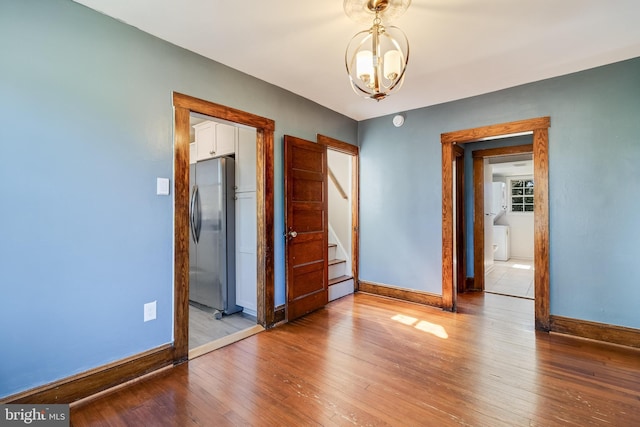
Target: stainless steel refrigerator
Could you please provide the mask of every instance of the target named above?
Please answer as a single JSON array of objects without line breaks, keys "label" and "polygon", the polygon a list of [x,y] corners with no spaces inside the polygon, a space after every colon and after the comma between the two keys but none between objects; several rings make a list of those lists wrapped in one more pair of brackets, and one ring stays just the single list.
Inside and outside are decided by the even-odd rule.
[{"label": "stainless steel refrigerator", "polygon": [[190,266],[189,295],[190,301],[215,310],[216,318],[221,318],[222,314],[229,314],[243,310],[236,303],[235,280],[235,203],[234,196],[235,166],[233,158],[223,157],[198,162],[190,165],[190,185],[191,189],[190,206],[190,246],[189,250]]}]

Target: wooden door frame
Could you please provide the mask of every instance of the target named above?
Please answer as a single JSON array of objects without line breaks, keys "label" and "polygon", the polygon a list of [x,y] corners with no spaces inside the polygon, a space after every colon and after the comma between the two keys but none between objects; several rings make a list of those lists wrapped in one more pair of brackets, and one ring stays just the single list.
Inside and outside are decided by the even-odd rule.
[{"label": "wooden door frame", "polygon": [[[473,290],[480,291],[484,291],[484,284],[485,272],[484,263],[485,259],[484,244],[484,222],[485,218],[484,211],[484,158],[522,154],[533,154],[533,144],[526,144],[516,146],[500,147],[489,149],[476,150],[472,152],[473,164],[474,192],[474,269]],[[534,222],[535,220],[535,211],[534,213]]]},{"label": "wooden door frame", "polygon": [[274,136],[275,124],[273,120],[175,92],[173,92],[173,100],[175,119],[174,148],[174,202],[175,206],[174,217],[174,364],[188,359],[189,301],[189,147],[190,113],[193,112],[255,128],[257,133],[256,188],[257,229],[257,322],[265,327],[271,327],[275,322],[274,279]]},{"label": "wooden door frame", "polygon": [[352,217],[351,218],[352,226],[351,245],[352,275],[354,282],[354,291],[358,291],[359,281],[359,189],[359,147],[321,134],[317,134],[317,142],[324,145],[329,149],[343,153],[351,156],[352,161],[351,194],[352,201],[351,206]]},{"label": "wooden door frame", "polygon": [[456,252],[457,268],[455,272],[457,287],[457,292],[461,293],[466,290],[466,241],[465,218],[464,183],[464,149],[458,145],[454,145],[453,148],[454,161],[456,166],[456,181],[455,198],[456,214],[455,218],[456,236],[456,240],[455,244]]},{"label": "wooden door frame", "polygon": [[535,329],[548,331],[550,327],[549,288],[549,214],[548,175],[548,129],[550,125],[550,116],[536,118],[451,132],[441,134],[442,155],[442,300],[444,309],[455,311],[455,298],[456,290],[453,286],[453,176],[452,165],[454,144],[471,143],[492,138],[533,133],[534,183],[534,196],[536,201],[534,209],[534,261],[535,273],[534,277],[535,295]]}]

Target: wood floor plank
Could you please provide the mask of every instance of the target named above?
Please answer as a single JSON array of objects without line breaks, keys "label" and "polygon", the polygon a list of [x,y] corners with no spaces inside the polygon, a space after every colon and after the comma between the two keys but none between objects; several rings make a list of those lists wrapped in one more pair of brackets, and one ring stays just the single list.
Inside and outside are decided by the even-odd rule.
[{"label": "wood floor plank", "polygon": [[357,294],[334,301],[325,308],[292,322],[250,337],[101,397],[71,407],[72,426],[122,426],[147,425],[204,426],[215,425],[288,426],[311,425],[334,426],[350,425],[527,426],[623,426],[640,425],[640,350],[534,331],[533,319],[534,301],[480,293],[459,296],[457,313],[371,295]]}]

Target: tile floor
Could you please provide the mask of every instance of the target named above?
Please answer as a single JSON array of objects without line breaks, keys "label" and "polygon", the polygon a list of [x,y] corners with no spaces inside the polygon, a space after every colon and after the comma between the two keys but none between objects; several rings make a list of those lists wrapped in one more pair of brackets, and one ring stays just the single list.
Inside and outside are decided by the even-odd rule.
[{"label": "tile floor", "polygon": [[533,260],[527,260],[512,258],[505,262],[499,261],[494,261],[494,267],[485,276],[485,291],[487,292],[519,297],[523,298],[534,299],[534,271]]},{"label": "tile floor", "polygon": [[216,320],[214,314],[214,310],[199,305],[189,304],[189,348],[190,350],[224,337],[239,331],[253,327],[257,324],[257,320],[255,316],[251,316],[242,312],[223,316],[221,320]]}]

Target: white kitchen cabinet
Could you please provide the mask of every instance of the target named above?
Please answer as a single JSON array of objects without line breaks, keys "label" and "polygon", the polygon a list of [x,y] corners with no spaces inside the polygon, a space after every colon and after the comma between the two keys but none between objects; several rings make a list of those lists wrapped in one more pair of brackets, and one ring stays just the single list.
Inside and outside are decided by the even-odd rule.
[{"label": "white kitchen cabinet", "polygon": [[256,133],[255,129],[238,128],[238,136],[235,147],[236,165],[235,173],[236,175],[236,192],[256,191]]},{"label": "white kitchen cabinet", "polygon": [[255,316],[257,311],[257,229],[256,192],[245,192],[236,194],[236,304],[243,307],[245,313]]},{"label": "white kitchen cabinet", "polygon": [[210,121],[207,121],[194,125],[197,161],[228,155],[234,153],[237,136],[237,128],[229,125]]},{"label": "white kitchen cabinet", "polygon": [[256,196],[256,133],[255,129],[237,128],[238,134],[235,145],[236,213],[236,304],[242,306],[245,313],[256,316],[257,310],[257,219]]},{"label": "white kitchen cabinet", "polygon": [[189,156],[189,160],[190,164],[195,164],[197,161],[197,153],[196,146],[195,142],[189,144],[189,151],[190,155]]},{"label": "white kitchen cabinet", "polygon": [[235,149],[235,145],[237,138],[237,134],[238,128],[233,126],[219,123],[216,126],[216,150],[215,157],[233,154]]}]

